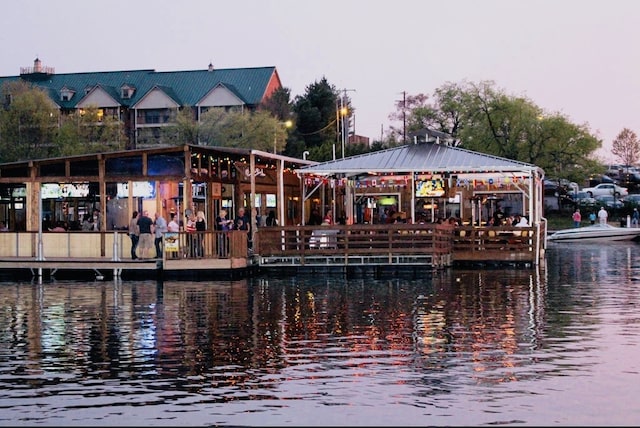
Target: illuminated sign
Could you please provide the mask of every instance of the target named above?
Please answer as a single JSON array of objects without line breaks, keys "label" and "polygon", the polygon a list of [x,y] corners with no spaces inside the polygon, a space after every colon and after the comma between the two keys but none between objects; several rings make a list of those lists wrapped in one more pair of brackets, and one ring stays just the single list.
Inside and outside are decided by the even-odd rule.
[{"label": "illuminated sign", "polygon": [[440,197],[445,194],[444,183],[443,179],[431,179],[427,180],[417,180],[415,183],[416,188],[415,197]]},{"label": "illuminated sign", "polygon": [[68,197],[87,197],[89,194],[89,183],[68,183],[66,184],[60,184],[60,190],[61,196],[65,198]]},{"label": "illuminated sign", "polygon": [[55,183],[43,183],[41,189],[41,195],[42,199],[56,199],[61,197],[61,189],[59,184]]},{"label": "illuminated sign", "polygon": [[26,196],[26,187],[18,187],[12,189],[12,197],[17,198],[27,197]]},{"label": "illuminated sign", "polygon": [[[155,187],[153,182],[144,181],[142,182],[132,182],[132,197],[155,198]],[[128,183],[117,183],[117,198],[127,198],[129,195],[129,187]]]}]

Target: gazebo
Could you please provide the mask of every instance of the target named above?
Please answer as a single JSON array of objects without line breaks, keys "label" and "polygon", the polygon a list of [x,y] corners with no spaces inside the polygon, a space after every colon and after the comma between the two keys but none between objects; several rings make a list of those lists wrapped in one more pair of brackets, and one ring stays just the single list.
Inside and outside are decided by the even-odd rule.
[{"label": "gazebo", "polygon": [[[384,213],[395,213],[395,223],[439,223],[453,218],[467,235],[488,236],[507,231],[496,231],[494,227],[511,227],[516,224],[495,221],[496,212],[500,211],[506,217],[525,217],[535,242],[529,250],[541,256],[546,246],[546,220],[543,216],[544,171],[535,165],[491,155],[471,151],[441,140],[420,142],[416,139],[413,143],[379,151],[302,167],[296,170],[303,182],[303,222],[308,218],[308,210],[312,207],[319,207],[334,214],[334,218],[342,218],[342,224],[350,225],[383,223]],[[482,254],[476,253],[473,257],[482,258]]]}]

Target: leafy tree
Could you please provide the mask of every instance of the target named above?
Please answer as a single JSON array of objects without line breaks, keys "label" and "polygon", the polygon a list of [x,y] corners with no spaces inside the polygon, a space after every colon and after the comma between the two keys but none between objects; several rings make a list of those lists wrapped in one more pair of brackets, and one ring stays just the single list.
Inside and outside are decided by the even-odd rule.
[{"label": "leafy tree", "polygon": [[198,122],[196,122],[193,109],[189,106],[185,106],[176,113],[174,125],[162,128],[162,141],[167,144],[173,145],[192,144],[196,145],[199,144],[200,132],[200,126]]},{"label": "leafy tree", "polygon": [[[304,141],[305,148],[311,152],[315,148],[326,145],[337,141],[337,92],[334,86],[330,85],[324,76],[319,82],[314,82],[306,87],[305,95],[296,97],[293,108],[296,118],[296,128],[293,134],[295,138]],[[324,161],[333,157],[322,158]],[[322,160],[314,156],[314,160]],[[326,150],[321,150],[326,155]]]},{"label": "leafy tree", "polygon": [[76,111],[69,115],[65,115],[60,118],[60,124],[56,138],[58,148],[60,156],[76,155],[81,154],[106,152],[116,150],[121,150],[125,148],[127,139],[124,133],[124,128],[119,118],[109,115],[104,115],[102,110],[96,107],[89,107],[80,111]]},{"label": "leafy tree", "polygon": [[640,143],[635,132],[625,127],[612,142],[612,154],[624,165],[636,165],[638,162],[640,154]]},{"label": "leafy tree", "polygon": [[2,89],[2,98],[7,101],[4,108],[0,110],[0,162],[8,162],[57,156],[59,152],[55,139],[57,131],[59,112],[57,107],[50,99],[45,91],[22,81],[16,81],[4,85]]},{"label": "leafy tree", "polygon": [[124,133],[124,128],[118,117],[105,114],[103,110],[93,106],[67,115],[61,115],[57,106],[42,89],[22,81],[17,81],[3,86],[3,99],[9,100],[0,112],[0,145],[1,149],[0,160],[4,162],[40,158],[54,157],[120,150],[125,147],[127,139]]},{"label": "leafy tree", "polygon": [[246,113],[236,110],[226,110],[216,108],[208,111],[201,116],[200,135],[200,142],[205,145],[243,148],[247,148],[279,153],[283,150],[286,140],[287,129],[284,124],[265,110],[259,110],[252,113]]},{"label": "leafy tree", "polygon": [[[422,94],[406,97],[406,104],[396,105],[398,111],[389,118],[397,120],[405,114],[410,132],[426,128],[449,134],[467,149],[539,165],[546,171],[574,181],[583,181],[586,175],[597,171],[598,163],[592,159],[593,154],[603,143],[589,133],[589,126],[572,124],[564,115],[546,113],[528,98],[508,95],[491,81],[484,81],[476,84],[464,81],[460,83],[448,83],[435,90],[430,103],[428,97]],[[408,106],[409,111],[402,111],[402,106]],[[394,128],[394,136],[398,136],[398,130]]]},{"label": "leafy tree", "polygon": [[291,97],[289,88],[279,88],[272,93],[270,97],[265,100],[259,105],[258,110],[265,110],[271,113],[275,117],[284,122],[292,119],[292,108]]}]

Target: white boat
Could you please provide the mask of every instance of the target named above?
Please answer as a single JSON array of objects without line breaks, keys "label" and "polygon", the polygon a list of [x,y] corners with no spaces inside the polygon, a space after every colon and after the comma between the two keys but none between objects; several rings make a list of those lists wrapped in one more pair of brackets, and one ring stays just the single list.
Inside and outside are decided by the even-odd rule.
[{"label": "white boat", "polygon": [[547,237],[548,241],[577,242],[599,242],[620,241],[640,239],[640,228],[632,228],[618,227],[607,224],[597,223],[589,226],[558,230]]}]

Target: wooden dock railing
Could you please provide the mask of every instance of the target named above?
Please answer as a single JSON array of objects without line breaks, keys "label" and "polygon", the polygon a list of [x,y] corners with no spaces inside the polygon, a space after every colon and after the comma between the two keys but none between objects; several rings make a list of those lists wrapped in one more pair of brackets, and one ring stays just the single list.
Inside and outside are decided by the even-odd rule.
[{"label": "wooden dock railing", "polygon": [[[429,224],[354,225],[261,227],[254,235],[254,243],[249,243],[247,231],[208,231],[193,233],[182,232],[165,234],[163,257],[165,268],[184,268],[186,261],[195,268],[208,267],[201,261],[225,262],[233,267],[248,263],[254,255],[260,265],[295,265],[332,264],[340,265],[413,264],[425,264],[437,267],[449,266],[457,261],[482,262],[518,262],[537,263],[543,255],[545,230],[544,224],[536,227],[485,227],[463,226],[450,227],[445,225]],[[0,232],[0,257],[37,259],[40,254],[45,258],[68,259],[97,259],[115,261],[131,260],[130,251],[131,241],[126,231],[98,232]]]},{"label": "wooden dock railing", "polygon": [[258,255],[265,264],[277,259],[287,263],[301,264],[320,263],[330,259],[343,264],[380,264],[429,263],[435,266],[449,265],[453,241],[453,230],[425,224],[412,225],[408,224],[395,224],[393,225],[352,225],[264,227],[258,231],[254,245],[254,254]]},{"label": "wooden dock railing", "polygon": [[463,226],[450,227],[434,224],[392,224],[388,225],[352,225],[268,227],[259,228],[254,245],[255,254],[259,255],[265,264],[275,260],[286,263],[303,264],[315,263],[324,259],[340,259],[343,264],[358,263],[400,263],[400,259],[422,263],[429,263],[435,266],[448,266],[454,261],[535,262],[540,255],[541,239],[545,232],[540,232],[537,227],[485,227]]},{"label": "wooden dock railing", "polygon": [[[91,231],[45,232],[17,232],[7,231],[0,233],[0,257],[13,257],[36,258],[40,256],[58,258],[103,258],[111,260],[131,259],[131,239],[126,231],[97,232]],[[247,249],[248,243],[246,231],[204,231],[191,233],[185,232],[165,233],[163,258],[184,259],[216,259],[245,258],[249,255]],[[150,252],[155,254],[155,249]]]}]

